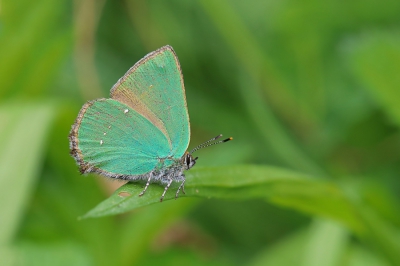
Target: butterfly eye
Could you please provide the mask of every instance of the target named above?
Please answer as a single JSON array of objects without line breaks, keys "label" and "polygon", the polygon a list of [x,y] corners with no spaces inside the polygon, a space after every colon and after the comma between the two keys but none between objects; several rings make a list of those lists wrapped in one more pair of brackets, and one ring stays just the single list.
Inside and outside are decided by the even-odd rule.
[{"label": "butterfly eye", "polygon": [[191,158],[190,154],[187,154],[186,159],[186,165],[189,167],[191,163]]}]

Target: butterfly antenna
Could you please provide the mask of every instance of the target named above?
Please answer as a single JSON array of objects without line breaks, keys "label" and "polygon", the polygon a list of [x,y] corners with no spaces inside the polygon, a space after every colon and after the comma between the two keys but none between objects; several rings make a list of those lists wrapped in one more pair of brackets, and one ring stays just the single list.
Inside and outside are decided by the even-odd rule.
[{"label": "butterfly antenna", "polygon": [[222,137],[222,134],[219,135],[199,145],[190,151],[190,155],[191,154],[200,149],[214,145],[222,143],[229,141],[233,139],[232,137],[226,139],[211,143],[211,142],[216,140],[221,137]]}]

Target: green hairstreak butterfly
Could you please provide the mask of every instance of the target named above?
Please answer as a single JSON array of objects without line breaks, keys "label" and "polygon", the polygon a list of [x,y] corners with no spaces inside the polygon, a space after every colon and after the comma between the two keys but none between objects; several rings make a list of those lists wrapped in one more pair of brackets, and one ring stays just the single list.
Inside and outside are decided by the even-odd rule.
[{"label": "green hairstreak butterfly", "polygon": [[69,135],[71,155],[75,158],[81,173],[97,173],[103,176],[135,182],[139,181],[146,182],[144,189],[139,196],[144,194],[150,183],[158,183],[166,187],[159,201],[162,201],[172,182],[181,182],[175,197],[176,199],[180,191],[184,192],[185,177],[183,171],[189,169],[194,166],[198,157],[194,158],[191,154],[201,148],[228,141],[233,138],[217,141],[221,134],[187,152],[190,136],[190,127],[183,80],[179,61],[171,46],[165,46],[147,55],[133,66],[112,88],[108,99],[99,99],[87,102],[81,109]]}]

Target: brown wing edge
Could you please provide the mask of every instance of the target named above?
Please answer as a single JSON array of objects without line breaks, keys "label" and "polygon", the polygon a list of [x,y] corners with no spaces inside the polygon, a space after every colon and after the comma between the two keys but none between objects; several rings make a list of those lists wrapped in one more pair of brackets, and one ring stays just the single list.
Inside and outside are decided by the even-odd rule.
[{"label": "brown wing edge", "polygon": [[105,100],[104,98],[100,99],[86,102],[82,107],[72,127],[68,137],[69,137],[70,154],[75,160],[79,168],[80,173],[83,174],[101,171],[101,170],[90,164],[84,161],[82,153],[78,146],[79,144],[78,135],[78,131],[85,113],[86,113],[87,109],[95,103],[93,102]]}]

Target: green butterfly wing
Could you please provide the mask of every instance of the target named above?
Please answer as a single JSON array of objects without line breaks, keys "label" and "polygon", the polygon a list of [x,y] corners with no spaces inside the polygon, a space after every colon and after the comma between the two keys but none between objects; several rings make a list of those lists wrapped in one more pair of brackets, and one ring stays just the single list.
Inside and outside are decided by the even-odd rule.
[{"label": "green butterfly wing", "polygon": [[79,164],[82,173],[96,172],[111,177],[121,178],[125,176],[145,174],[158,167],[166,167],[172,164],[175,160],[180,159],[188,147],[190,135],[189,122],[182,76],[178,59],[170,46],[166,46],[149,54],[133,66],[114,86],[111,91],[111,99],[101,99],[89,102],[83,106],[71,131],[70,138],[71,153]]},{"label": "green butterfly wing", "polygon": [[164,46],[158,50],[149,54],[133,66],[114,86],[111,91],[111,97],[129,106],[154,124],[166,137],[170,146],[171,154],[174,158],[180,158],[187,149],[190,137],[189,118],[187,109],[183,79],[179,62],[174,50],[169,46]]},{"label": "green butterfly wing", "polygon": [[[145,118],[132,109],[121,103],[112,99],[100,99],[95,101],[89,102],[84,105],[73,128],[70,136],[71,140],[71,152],[78,162],[83,173],[96,172],[112,177],[120,177],[124,175],[138,175],[147,173],[154,169],[161,162],[158,158],[165,158],[169,156],[170,151],[168,147],[168,141],[163,133]],[[167,165],[172,163],[172,160],[167,160]]]}]

